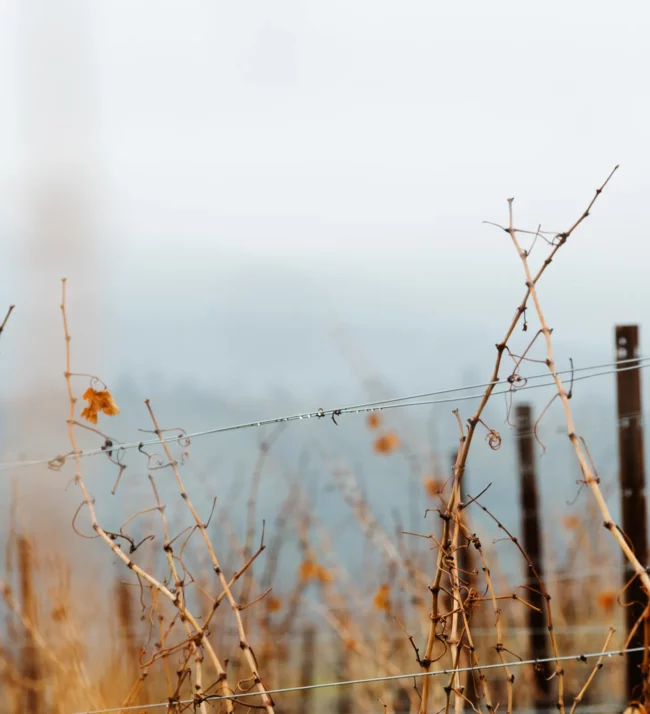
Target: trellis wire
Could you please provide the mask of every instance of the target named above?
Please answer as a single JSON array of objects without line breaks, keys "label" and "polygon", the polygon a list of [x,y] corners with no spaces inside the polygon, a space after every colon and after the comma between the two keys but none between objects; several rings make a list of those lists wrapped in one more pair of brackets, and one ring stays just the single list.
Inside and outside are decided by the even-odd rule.
[{"label": "trellis wire", "polygon": [[[580,714],[619,714],[627,708],[627,703],[618,701],[616,702],[610,702],[609,704],[587,705],[580,704]],[[511,714],[538,714],[540,709],[521,707],[523,708],[515,708],[511,710]],[[555,707],[551,708],[549,706],[548,711],[556,712],[557,711]]]},{"label": "trellis wire", "polygon": [[[610,625],[578,625],[554,626],[553,631],[556,635],[601,635],[606,633],[610,630]],[[505,627],[501,629],[503,636],[515,637],[526,636],[532,633],[548,634],[548,628],[510,627]],[[495,629],[488,627],[477,627],[471,629],[472,637],[494,636]],[[302,632],[297,631],[283,634],[284,638],[289,641],[303,641],[304,636]],[[325,637],[319,632],[319,642],[325,640],[327,644],[339,641],[340,635],[333,632]],[[221,631],[224,637],[237,637],[237,630],[233,628],[227,628]]]},{"label": "trellis wire", "polygon": [[[381,682],[456,674],[475,671],[483,671],[500,668],[506,668],[574,660],[581,662],[594,658],[620,656],[631,653],[644,651],[644,647],[622,649],[552,657],[542,659],[520,660],[512,662],[490,664],[452,669],[439,670],[431,672],[423,672],[330,682],[290,687],[266,690],[266,694],[279,694],[362,684],[371,684]],[[170,706],[170,701],[153,703],[82,711],[76,714],[107,714],[115,712],[132,711],[137,711],[149,708],[160,708]],[[209,695],[198,699],[198,701],[208,701],[239,700],[244,698],[261,696],[259,692],[244,692],[228,696],[220,695]],[[197,699],[178,700],[174,704],[196,704]]]},{"label": "trellis wire", "polygon": [[[408,407],[430,405],[478,399],[483,397],[484,393],[422,401],[423,397],[440,395],[464,391],[471,389],[509,383],[507,379],[497,381],[440,390],[436,391],[331,409],[319,409],[315,411],[275,418],[248,422],[189,433],[182,432],[177,435],[125,443],[112,443],[108,451],[119,453],[138,448],[182,441],[204,436],[307,419],[333,418],[345,414],[362,413]],[[553,373],[544,373],[522,378],[525,382],[560,375],[572,374],[572,382],[575,382],[625,371],[639,370],[649,366],[650,357],[639,357],[615,362],[557,371]],[[4,471],[31,466],[50,464],[66,459],[75,453],[70,452],[66,454],[44,459],[7,462],[0,462],[0,471]],[[491,396],[512,394],[531,389],[555,386],[554,380],[540,384],[527,384],[517,388],[512,381],[509,389],[493,391]],[[635,363],[628,366],[576,377],[575,373],[619,365],[627,363]],[[107,453],[107,445],[103,447],[79,452],[80,457],[98,456]],[[421,401],[408,401],[417,399]]]}]

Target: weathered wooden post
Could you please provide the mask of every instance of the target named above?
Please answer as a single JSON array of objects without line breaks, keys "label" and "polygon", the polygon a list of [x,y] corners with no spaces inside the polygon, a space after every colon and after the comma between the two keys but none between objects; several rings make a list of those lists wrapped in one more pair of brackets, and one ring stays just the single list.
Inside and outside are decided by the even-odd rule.
[{"label": "weathered wooden post", "polygon": [[[639,365],[629,361],[639,357],[639,330],[637,325],[618,325],[615,330],[617,357],[619,368],[617,375],[617,402],[619,457],[619,475],[621,494],[622,527],[638,559],[644,566],[648,565],[645,479],[641,392],[641,374],[639,369],[628,369]],[[628,700],[642,700],[645,693],[644,682],[648,673],[643,672],[643,652],[629,653],[626,659],[626,690]],[[648,597],[642,588],[640,580],[636,578],[626,590],[625,599],[630,605],[625,608],[627,628],[629,632],[641,615]],[[644,645],[644,627],[640,627],[629,645],[633,648]],[[624,564],[624,582],[629,581],[633,573],[626,558]]]},{"label": "weathered wooden post", "polygon": [[[543,579],[543,544],[540,525],[538,492],[536,478],[532,411],[530,405],[523,404],[516,407],[516,422],[520,478],[519,482],[521,517],[521,526],[523,546],[540,578]],[[539,590],[539,586],[532,573],[528,573],[526,584],[531,588],[527,596],[528,600],[536,609],[528,608],[528,626],[530,630],[529,643],[529,655],[531,659],[544,659],[548,657],[548,648],[545,598]],[[539,710],[548,708],[550,696],[550,682],[541,670],[535,672],[535,708]]]},{"label": "weathered wooden post", "polygon": [[[300,679],[300,686],[309,686],[313,683],[313,679],[315,648],[315,628],[311,625],[307,625],[303,632],[303,637],[301,658]],[[301,691],[300,696],[300,714],[310,714],[312,710],[312,696],[313,690],[306,689]]]}]

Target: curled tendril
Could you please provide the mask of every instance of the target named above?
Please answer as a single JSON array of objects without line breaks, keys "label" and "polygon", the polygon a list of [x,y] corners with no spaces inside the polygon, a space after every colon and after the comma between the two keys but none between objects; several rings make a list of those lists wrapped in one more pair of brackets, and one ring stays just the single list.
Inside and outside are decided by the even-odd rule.
[{"label": "curled tendril", "polygon": [[529,380],[516,373],[512,373],[507,379],[507,382],[510,384],[513,391],[516,391],[517,388],[522,388],[526,386]]},{"label": "curled tendril", "polygon": [[[182,451],[180,458],[181,465],[185,464],[185,460],[190,457],[190,453],[189,448],[192,442],[191,438],[187,433],[185,429],[177,427],[156,430],[138,429],[144,433],[156,434],[163,442],[175,441],[180,447]],[[171,462],[164,463],[160,456],[155,457],[144,450],[142,441],[138,447],[139,451],[148,457],[148,467],[151,469],[160,469],[171,465]],[[170,432],[174,432],[173,436],[164,436]],[[156,462],[155,458],[159,459]]]},{"label": "curled tendril", "polygon": [[90,535],[86,535],[82,533],[77,529],[76,525],[76,521],[79,514],[84,507],[95,503],[94,499],[91,499],[90,504],[87,500],[83,500],[77,509],[72,519],[72,528],[75,533],[81,537],[87,539],[93,539],[101,537],[99,534]]},{"label": "curled tendril", "polygon": [[[145,433],[149,433],[162,436],[165,440],[174,440],[184,446],[189,445],[190,441],[190,438],[187,434],[186,430],[180,427],[168,427],[170,428],[159,429],[158,431],[142,429],[139,430]],[[175,433],[171,436],[163,436],[171,432]]]},{"label": "curled tendril", "polygon": [[191,439],[183,429],[178,438],[178,443],[181,448],[185,449],[189,448],[191,443]]},{"label": "curled tendril", "polygon": [[584,480],[579,480],[575,482],[578,487],[577,491],[573,499],[567,500],[566,502],[568,506],[574,506],[577,501],[583,490],[583,488],[587,486],[587,482]]},{"label": "curled tendril", "polygon": [[502,439],[499,433],[495,430],[487,426],[483,420],[479,419],[480,423],[485,427],[488,433],[486,436],[486,440],[492,450],[496,450],[500,449],[502,443]]},{"label": "curled tendril", "polygon": [[148,457],[148,461],[147,468],[150,470],[159,470],[168,467],[172,463],[164,461],[160,454],[149,454]]},{"label": "curled tendril", "polygon": [[116,448],[114,441],[109,438],[107,438],[104,445],[100,448],[107,453],[109,461],[118,467],[119,471],[111,493],[115,495],[123,474],[127,467],[124,461],[126,450],[119,443]]},{"label": "curled tendril", "polygon": [[192,442],[191,438],[183,428],[174,428],[163,431],[175,431],[178,433],[173,437],[181,450],[180,461],[181,465],[184,465],[190,456],[190,446]]},{"label": "curled tendril", "polygon": [[494,430],[490,430],[488,434],[486,435],[486,439],[489,445],[492,450],[499,450],[502,444],[502,439],[499,433]]},{"label": "curled tendril", "polygon": [[151,459],[152,454],[151,454],[144,449],[144,445],[141,441],[140,443],[137,448],[138,448],[138,451],[148,457],[148,459]]},{"label": "curled tendril", "polygon": [[67,457],[66,455],[59,455],[54,458],[48,461],[47,465],[50,470],[56,471],[60,471],[63,466],[65,465]]},{"label": "curled tendril", "polygon": [[90,387],[96,391],[102,391],[100,390],[96,390],[96,387],[100,385],[102,390],[106,390],[107,389],[107,385],[98,377],[93,375],[90,380]]},{"label": "curled tendril", "polygon": [[149,452],[144,449],[144,446],[141,441],[138,447],[138,451],[143,454],[147,457],[147,470],[158,470],[167,467],[171,465],[169,462],[165,462],[162,458],[160,454],[152,453]]}]

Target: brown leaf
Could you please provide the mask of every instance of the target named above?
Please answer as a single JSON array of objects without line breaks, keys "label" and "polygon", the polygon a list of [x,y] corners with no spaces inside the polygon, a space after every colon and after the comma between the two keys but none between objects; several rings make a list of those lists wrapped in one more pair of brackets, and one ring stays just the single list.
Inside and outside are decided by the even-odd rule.
[{"label": "brown leaf", "polygon": [[424,487],[428,495],[433,498],[443,493],[445,482],[430,476],[424,479]]},{"label": "brown leaf", "polygon": [[563,522],[563,526],[569,530],[574,530],[579,527],[580,523],[580,519],[574,515],[568,515],[564,517]]},{"label": "brown leaf", "polygon": [[311,560],[307,559],[301,563],[299,577],[302,582],[308,582],[312,580],[316,580],[324,584],[332,582],[332,577],[328,570],[319,564]]},{"label": "brown leaf", "polygon": [[613,591],[602,591],[597,597],[597,602],[604,611],[609,612],[613,609],[616,600],[616,593]]},{"label": "brown leaf", "polygon": [[379,413],[373,412],[368,415],[367,420],[367,424],[369,429],[374,430],[380,426],[381,422],[381,417]]},{"label": "brown leaf", "polygon": [[120,413],[118,408],[112,396],[108,390],[104,390],[98,391],[91,387],[86,390],[82,398],[88,402],[88,406],[83,409],[81,413],[81,417],[96,425],[98,420],[98,415],[100,411],[109,416],[114,416]]},{"label": "brown leaf", "polygon": [[374,449],[377,453],[386,455],[389,454],[399,447],[400,443],[399,438],[395,432],[389,432],[379,437],[374,444]]},{"label": "brown leaf", "polygon": [[379,587],[373,599],[373,606],[376,610],[388,612],[390,608],[390,584],[384,584]]}]

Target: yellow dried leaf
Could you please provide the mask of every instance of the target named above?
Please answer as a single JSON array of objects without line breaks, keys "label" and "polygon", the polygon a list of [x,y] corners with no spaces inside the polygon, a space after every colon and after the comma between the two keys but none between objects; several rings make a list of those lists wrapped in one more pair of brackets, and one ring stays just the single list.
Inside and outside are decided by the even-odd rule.
[{"label": "yellow dried leaf", "polygon": [[96,425],[98,420],[98,415],[100,411],[109,416],[114,416],[119,414],[119,410],[112,396],[108,390],[97,391],[91,387],[86,390],[82,398],[88,402],[88,406],[83,409],[81,413],[81,417]]},{"label": "yellow dried leaf", "polygon": [[377,429],[381,423],[381,417],[379,413],[372,412],[368,415],[367,420],[367,424],[370,429],[373,430]]},{"label": "yellow dried leaf", "polygon": [[83,409],[81,413],[81,417],[94,424],[97,424],[97,410],[90,406]]},{"label": "yellow dried leaf", "polygon": [[50,615],[51,619],[55,622],[59,622],[63,621],[66,617],[68,613],[66,607],[62,605],[59,605],[52,610]]},{"label": "yellow dried leaf", "polygon": [[312,580],[316,580],[324,584],[331,582],[332,578],[331,574],[321,565],[311,560],[307,559],[301,564],[299,576],[301,581],[306,583]]},{"label": "yellow dried leaf", "polygon": [[607,612],[610,612],[613,608],[616,601],[616,593],[613,591],[602,591],[597,597],[597,601],[601,608]]},{"label": "yellow dried leaf", "polygon": [[332,577],[330,573],[326,569],[319,565],[318,570],[318,574],[317,576],[319,581],[324,584],[330,583],[332,581]]},{"label": "yellow dried leaf", "polygon": [[309,560],[304,560],[300,567],[300,572],[299,577],[302,582],[307,582],[316,577],[317,573],[318,566],[313,561]]},{"label": "yellow dried leaf", "polygon": [[580,519],[574,515],[566,515],[563,521],[564,527],[570,530],[574,530],[579,527],[580,523]]},{"label": "yellow dried leaf", "polygon": [[281,601],[273,596],[269,596],[266,601],[267,605],[268,612],[278,612],[281,608]]},{"label": "yellow dried leaf", "polygon": [[424,480],[424,487],[428,495],[433,498],[443,493],[444,487],[444,482],[440,480],[436,479],[432,477],[426,477]]},{"label": "yellow dried leaf", "polygon": [[384,454],[389,454],[400,446],[400,442],[399,438],[395,432],[389,432],[379,437],[374,444],[374,449],[377,453]]},{"label": "yellow dried leaf", "polygon": [[115,416],[120,414],[119,409],[116,404],[112,396],[108,390],[99,393],[102,399],[102,410],[106,415],[111,416]]},{"label": "yellow dried leaf", "polygon": [[373,606],[376,610],[388,612],[390,608],[390,585],[384,584],[379,587],[373,599]]}]

